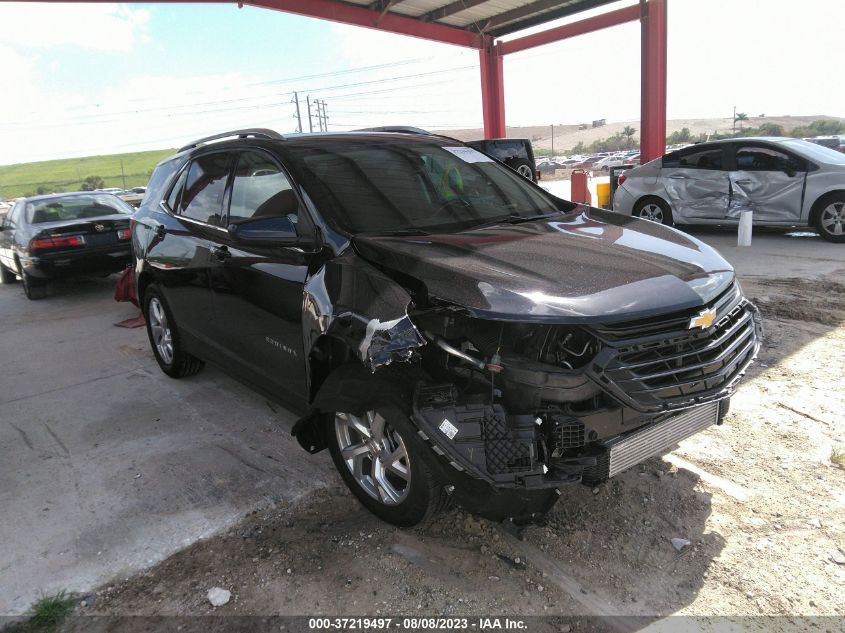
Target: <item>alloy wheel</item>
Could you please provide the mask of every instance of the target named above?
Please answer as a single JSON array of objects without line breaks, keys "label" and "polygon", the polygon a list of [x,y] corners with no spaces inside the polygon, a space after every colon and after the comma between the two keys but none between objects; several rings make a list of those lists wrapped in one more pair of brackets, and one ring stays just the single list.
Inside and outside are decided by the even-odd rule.
[{"label": "alloy wheel", "polygon": [[154,344],[159,355],[163,362],[168,365],[172,364],[174,356],[172,334],[164,308],[158,298],[154,297],[149,301],[148,307],[150,328]]},{"label": "alloy wheel", "polygon": [[832,235],[840,236],[845,235],[845,202],[835,202],[830,204],[822,210],[820,219],[821,225],[825,231]]},{"label": "alloy wheel", "polygon": [[409,494],[411,482],[411,473],[408,453],[401,437],[387,422],[381,414],[375,411],[368,411],[360,417],[349,413],[337,413],[335,417],[335,431],[341,456],[356,482],[368,495],[386,505],[393,506],[400,504]]},{"label": "alloy wheel", "polygon": [[664,219],[663,211],[660,206],[654,203],[649,203],[640,208],[639,217],[641,218],[660,223],[663,223]]},{"label": "alloy wheel", "polygon": [[530,179],[532,178],[532,168],[528,165],[521,165],[517,168],[517,172],[524,177]]}]

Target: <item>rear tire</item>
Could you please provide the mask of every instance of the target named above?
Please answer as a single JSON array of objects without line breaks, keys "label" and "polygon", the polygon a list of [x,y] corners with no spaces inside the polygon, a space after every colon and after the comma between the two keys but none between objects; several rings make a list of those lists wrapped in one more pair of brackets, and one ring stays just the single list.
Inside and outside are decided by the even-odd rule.
[{"label": "rear tire", "polygon": [[530,162],[524,159],[513,159],[508,163],[511,168],[522,176],[534,182],[536,175],[532,167]]},{"label": "rear tire", "polygon": [[814,212],[815,222],[815,226],[819,234],[823,239],[835,243],[845,243],[845,193],[835,193],[824,197],[816,202]]},{"label": "rear tire", "polygon": [[24,293],[29,300],[39,300],[45,298],[47,289],[46,281],[34,278],[24,271],[21,276]]},{"label": "rear tire", "polygon": [[638,202],[634,207],[632,215],[637,217],[669,226],[673,226],[673,221],[671,209],[665,201],[659,198],[653,197],[648,198],[644,198]]},{"label": "rear tire", "polygon": [[2,264],[0,264],[0,283],[4,284],[11,284],[17,282],[17,277],[15,273],[7,268]]},{"label": "rear tire", "polygon": [[162,371],[172,378],[181,378],[193,375],[200,371],[204,366],[204,361],[184,351],[174,317],[168,305],[157,287],[149,286],[145,292],[143,310],[149,340],[156,359]]},{"label": "rear tire", "polygon": [[341,412],[325,415],[324,428],[332,458],[344,482],[360,503],[381,520],[400,527],[411,527],[427,523],[446,507],[449,498],[444,488],[435,479],[426,462],[430,450],[419,437],[411,422],[406,408],[397,403],[402,400],[397,391],[394,395],[382,393],[378,402],[362,404],[363,413]]}]

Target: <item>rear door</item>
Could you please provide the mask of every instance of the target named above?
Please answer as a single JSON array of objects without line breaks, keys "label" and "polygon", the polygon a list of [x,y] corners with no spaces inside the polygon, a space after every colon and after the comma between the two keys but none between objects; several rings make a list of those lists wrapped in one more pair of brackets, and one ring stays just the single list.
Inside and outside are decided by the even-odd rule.
[{"label": "rear door", "polygon": [[755,222],[780,223],[798,223],[801,218],[801,211],[808,166],[805,160],[772,145],[757,143],[736,143],[729,176],[731,183],[731,198],[729,215],[735,222],[743,210],[750,210],[754,212],[753,218]]},{"label": "rear door", "polygon": [[[215,336],[240,374],[263,389],[277,393],[280,388],[293,397],[306,397],[302,321],[304,286],[311,254],[297,246],[259,246],[233,240],[226,234],[217,235],[215,247],[227,253],[221,265],[214,267],[211,280],[217,329]],[[311,232],[309,220],[288,176],[275,157],[259,149],[250,149],[238,154],[231,191],[227,222],[235,224],[260,218],[268,222],[262,227],[271,231],[274,221],[289,226],[292,221],[300,236]]]},{"label": "rear door", "polygon": [[694,146],[665,155],[663,159],[660,179],[672,208],[674,220],[683,223],[693,223],[697,220],[709,220],[724,219],[728,210],[730,195],[730,183],[725,159],[726,150],[724,145],[711,145],[702,147]]},{"label": "rear door", "polygon": [[155,242],[148,251],[147,260],[156,271],[156,276],[180,330],[204,348],[203,354],[211,359],[218,358],[220,350],[214,337],[213,311],[210,278],[213,268],[221,265],[220,254],[216,250],[219,241],[226,233],[223,209],[234,156],[232,152],[218,151],[197,156],[183,169],[163,204],[170,213],[163,224],[157,226]]}]

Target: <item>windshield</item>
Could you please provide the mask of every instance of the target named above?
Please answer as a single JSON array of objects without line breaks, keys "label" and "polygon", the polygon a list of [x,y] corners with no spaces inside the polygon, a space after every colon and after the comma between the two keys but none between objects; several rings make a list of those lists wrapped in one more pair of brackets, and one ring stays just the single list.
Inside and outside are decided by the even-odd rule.
[{"label": "windshield", "polygon": [[351,138],[347,139],[314,138],[306,142],[291,143],[284,149],[290,158],[289,165],[299,181],[329,221],[348,233],[436,232],[462,229],[499,220],[536,217],[571,210],[575,205],[558,200],[513,171],[474,149],[440,140]]},{"label": "windshield", "polygon": [[821,145],[803,140],[797,139],[782,141],[782,144],[791,150],[800,152],[804,156],[812,160],[828,164],[845,165],[845,154]]},{"label": "windshield", "polygon": [[29,223],[34,224],[69,220],[88,219],[117,214],[132,214],[135,210],[128,204],[111,194],[92,194],[88,195],[80,195],[32,201],[27,204],[27,219]]}]

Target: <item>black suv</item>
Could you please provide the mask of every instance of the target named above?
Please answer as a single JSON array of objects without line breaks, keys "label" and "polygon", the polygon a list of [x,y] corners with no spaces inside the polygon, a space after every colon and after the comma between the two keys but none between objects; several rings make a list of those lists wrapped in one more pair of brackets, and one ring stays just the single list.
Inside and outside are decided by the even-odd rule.
[{"label": "black suv", "polygon": [[153,351],[162,370],[173,378],[192,375],[208,361],[302,415],[292,430],[308,452],[328,448],[345,483],[364,505],[384,520],[403,526],[417,524],[452,500],[486,517],[523,523],[539,519],[554,503],[561,485],[604,480],[722,419],[729,397],[760,346],[757,310],[744,298],[730,265],[708,246],[669,227],[557,199],[489,157],[454,140],[434,135],[375,132],[282,136],[267,130],[247,130],[201,139],[157,166],[132,226],[137,282]]},{"label": "black suv", "polygon": [[538,172],[531,143],[529,139],[507,138],[492,139],[469,141],[465,144],[500,161],[524,177],[536,182],[538,178]]}]

